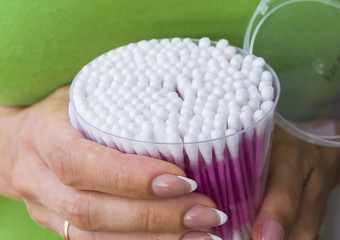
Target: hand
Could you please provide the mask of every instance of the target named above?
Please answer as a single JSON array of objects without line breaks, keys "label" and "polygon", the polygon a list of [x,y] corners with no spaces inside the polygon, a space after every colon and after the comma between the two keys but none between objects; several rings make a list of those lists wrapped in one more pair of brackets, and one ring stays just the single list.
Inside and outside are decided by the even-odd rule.
[{"label": "hand", "polygon": [[269,169],[268,184],[263,203],[253,227],[253,239],[256,240],[308,240],[317,239],[319,229],[322,223],[328,196],[331,190],[339,183],[340,177],[340,148],[330,148],[313,145],[297,139],[277,127],[274,134],[274,138]]},{"label": "hand", "polygon": [[68,117],[68,88],[62,88],[41,102],[31,107],[23,109],[17,108],[0,108],[0,125],[5,138],[0,141],[6,143],[0,147],[3,167],[0,173],[0,193],[25,201],[31,215],[34,220],[44,227],[52,230],[61,235],[65,219],[70,222],[69,236],[73,240],[102,239],[136,239],[140,240],[147,239],[213,239],[208,233],[200,231],[189,231],[193,229],[206,230],[220,224],[220,213],[214,210],[216,206],[212,200],[202,194],[194,193],[188,193],[194,190],[194,182],[177,176],[185,177],[184,172],[178,167],[170,163],[148,157],[124,154],[114,150],[87,140],[71,126]]}]

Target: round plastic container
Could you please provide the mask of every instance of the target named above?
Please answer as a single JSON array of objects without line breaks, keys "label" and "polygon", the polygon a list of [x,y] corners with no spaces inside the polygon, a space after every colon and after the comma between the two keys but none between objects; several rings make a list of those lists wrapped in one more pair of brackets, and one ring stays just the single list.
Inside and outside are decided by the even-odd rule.
[{"label": "round plastic container", "polygon": [[[140,141],[140,140],[126,138],[112,134],[100,128],[94,126],[78,113],[74,98],[74,89],[78,79],[84,70],[80,71],[73,81],[70,92],[69,114],[72,125],[77,129],[88,139],[126,153],[144,155],[171,162],[178,165],[184,170],[188,177],[194,179],[198,184],[197,191],[206,194],[215,201],[219,209],[225,212],[229,218],[228,222],[222,226],[215,228],[216,234],[226,240],[230,239],[251,240],[251,227],[257,212],[260,206],[266,182],[268,161],[275,119],[275,111],[280,93],[280,85],[276,74],[267,64],[264,69],[270,71],[274,78],[273,85],[275,92],[274,105],[261,119],[251,126],[225,137],[214,139],[208,141],[181,143]],[[238,48],[238,53],[244,56],[250,54]],[[99,57],[105,57],[107,53]]]},{"label": "round plastic container", "polygon": [[336,147],[340,147],[340,0],[263,0],[257,8],[247,29],[244,41],[244,49],[256,55],[262,56],[275,70],[280,80],[282,91],[278,107],[277,122],[290,133],[306,141],[316,144]]}]

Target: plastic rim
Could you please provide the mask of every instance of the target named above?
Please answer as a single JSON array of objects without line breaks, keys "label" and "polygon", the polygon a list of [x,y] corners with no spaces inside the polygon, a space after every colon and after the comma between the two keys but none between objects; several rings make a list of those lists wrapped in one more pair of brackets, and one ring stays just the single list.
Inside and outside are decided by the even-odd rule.
[{"label": "plastic rim", "polygon": [[[262,0],[254,13],[246,31],[243,48],[251,53],[265,58],[268,63],[274,68],[280,80],[282,90],[277,113],[277,123],[287,131],[299,138],[315,144],[336,147],[340,146],[340,33],[339,29],[340,19],[340,1],[336,0]],[[312,101],[308,101],[308,94]]]}]

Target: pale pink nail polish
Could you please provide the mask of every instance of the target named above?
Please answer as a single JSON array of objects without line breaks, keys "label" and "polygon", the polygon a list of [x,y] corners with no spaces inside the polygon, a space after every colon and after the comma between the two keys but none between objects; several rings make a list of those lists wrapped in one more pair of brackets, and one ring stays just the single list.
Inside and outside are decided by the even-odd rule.
[{"label": "pale pink nail polish", "polygon": [[206,229],[224,224],[227,220],[227,215],[219,210],[207,207],[201,205],[197,205],[188,210],[184,217],[184,223],[188,228],[197,229]]},{"label": "pale pink nail polish", "polygon": [[268,219],[264,224],[262,228],[262,240],[284,240],[285,237],[285,233],[283,227],[278,221],[273,219]]},{"label": "pale pink nail polish", "polygon": [[180,195],[188,193],[193,191],[197,189],[197,184],[194,180],[180,176],[173,175],[169,174],[164,174],[155,178],[152,183],[152,188],[154,193],[159,196],[166,197],[171,197]]},{"label": "pale pink nail polish", "polygon": [[203,232],[189,232],[183,236],[182,240],[222,240],[221,238],[215,235],[209,233]]}]

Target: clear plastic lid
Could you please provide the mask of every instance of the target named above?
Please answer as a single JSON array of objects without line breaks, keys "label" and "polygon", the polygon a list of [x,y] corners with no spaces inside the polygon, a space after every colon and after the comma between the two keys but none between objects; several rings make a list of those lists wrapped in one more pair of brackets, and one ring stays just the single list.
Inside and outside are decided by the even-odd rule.
[{"label": "clear plastic lid", "polygon": [[263,57],[276,72],[280,80],[282,90],[278,107],[278,124],[297,137],[316,144],[330,146],[340,146],[340,0],[263,0],[257,8],[247,29],[244,41],[244,49],[256,55]]}]

